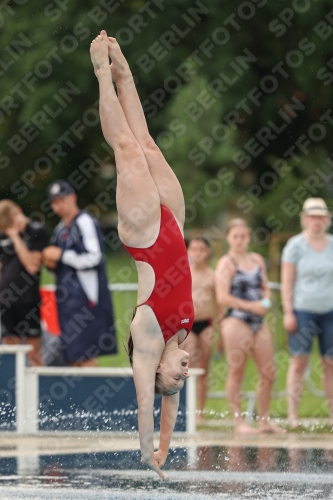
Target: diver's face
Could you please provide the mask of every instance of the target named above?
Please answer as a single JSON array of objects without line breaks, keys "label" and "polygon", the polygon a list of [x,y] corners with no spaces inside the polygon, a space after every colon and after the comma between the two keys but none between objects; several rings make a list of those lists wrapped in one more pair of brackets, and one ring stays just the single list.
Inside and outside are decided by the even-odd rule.
[{"label": "diver's face", "polygon": [[184,381],[189,377],[188,371],[188,367],[189,355],[186,351],[179,349],[175,352],[169,353],[164,356],[160,363],[157,371],[161,377],[163,386],[166,392],[171,393],[176,393],[182,389],[184,385]]}]

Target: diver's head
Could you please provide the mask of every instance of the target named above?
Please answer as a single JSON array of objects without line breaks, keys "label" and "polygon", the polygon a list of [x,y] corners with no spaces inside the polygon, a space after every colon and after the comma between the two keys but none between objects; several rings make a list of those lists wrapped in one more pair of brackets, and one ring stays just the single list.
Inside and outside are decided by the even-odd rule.
[{"label": "diver's head", "polygon": [[155,393],[163,395],[172,395],[179,391],[183,388],[185,380],[189,377],[188,368],[189,354],[185,351],[181,349],[178,349],[170,351],[165,349],[163,353],[157,369],[155,388]]},{"label": "diver's head", "polygon": [[[155,385],[155,393],[161,395],[171,395],[181,390],[184,385],[184,381],[188,378],[188,368],[189,354],[184,350],[177,348],[172,350],[165,348],[163,352],[156,372]],[[132,335],[130,331],[125,348],[127,352],[131,366],[133,366],[133,355],[134,347]],[[132,319],[134,319],[136,308],[135,308]]]}]

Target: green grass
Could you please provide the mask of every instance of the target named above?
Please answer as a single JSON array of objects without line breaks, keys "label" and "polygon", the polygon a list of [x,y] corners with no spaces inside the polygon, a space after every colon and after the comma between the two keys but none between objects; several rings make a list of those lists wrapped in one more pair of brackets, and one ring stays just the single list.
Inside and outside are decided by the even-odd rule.
[{"label": "green grass", "polygon": [[[116,321],[118,344],[118,354],[113,356],[100,356],[99,361],[100,366],[107,367],[126,367],[130,365],[123,345],[129,332],[129,327],[136,302],[136,293],[131,292],[127,293],[116,292],[112,295]],[[286,335],[282,327],[282,317],[280,311],[279,298],[277,294],[276,298],[276,306],[268,318],[268,322],[272,330],[276,332],[275,337],[277,378],[274,390],[279,391],[285,389],[285,384],[289,358],[286,346]],[[110,283],[137,283],[137,274],[134,263],[127,253],[122,253],[118,255],[110,255],[107,259],[107,271]],[[305,384],[299,412],[299,416],[310,418],[328,417],[329,413],[326,400],[315,396],[311,393]],[[210,391],[224,391],[227,369],[224,355],[218,360],[214,355],[214,346],[210,371]],[[206,406],[209,417],[215,418],[220,415],[230,415],[229,407],[226,400],[209,399]],[[311,356],[311,366],[312,380],[316,388],[322,389],[320,358],[318,354],[318,347],[316,343]],[[254,391],[258,378],[254,363],[251,358],[247,363],[243,386],[243,391]],[[287,414],[287,403],[285,398],[271,400],[271,416],[275,418],[285,418]],[[42,277],[42,284],[54,283],[54,277],[43,268]],[[247,403],[245,399],[242,405],[243,412],[247,410]],[[216,331],[215,346],[217,342],[218,335]]]},{"label": "green grass", "polygon": [[[300,406],[299,417],[316,418],[321,418],[329,416],[326,400],[315,396],[309,390],[304,383],[304,389]],[[227,371],[227,365],[223,355],[221,359],[217,360],[213,356],[211,364],[210,375],[210,391],[224,391]],[[274,391],[278,392],[285,389],[286,377],[288,365],[289,357],[287,350],[279,350],[275,354],[277,375]],[[215,418],[219,415],[231,416],[228,404],[226,400],[208,399],[206,407],[208,417]],[[253,360],[249,359],[246,368],[243,386],[243,391],[255,391],[258,378],[257,372]],[[311,365],[312,381],[317,389],[322,389],[321,376],[320,358],[315,349],[311,357]],[[287,402],[285,397],[277,399],[272,399],[270,407],[271,416],[275,418],[287,418]],[[244,399],[242,406],[242,411],[247,411],[247,400]]]}]

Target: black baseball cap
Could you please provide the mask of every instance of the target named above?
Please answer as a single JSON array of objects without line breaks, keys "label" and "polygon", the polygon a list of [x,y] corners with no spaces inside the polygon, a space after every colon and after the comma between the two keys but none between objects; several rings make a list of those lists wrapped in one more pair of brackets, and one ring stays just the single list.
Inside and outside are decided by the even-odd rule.
[{"label": "black baseball cap", "polygon": [[52,182],[47,188],[47,195],[50,201],[57,197],[63,198],[73,193],[75,193],[75,191],[71,184],[67,181],[62,179]]}]

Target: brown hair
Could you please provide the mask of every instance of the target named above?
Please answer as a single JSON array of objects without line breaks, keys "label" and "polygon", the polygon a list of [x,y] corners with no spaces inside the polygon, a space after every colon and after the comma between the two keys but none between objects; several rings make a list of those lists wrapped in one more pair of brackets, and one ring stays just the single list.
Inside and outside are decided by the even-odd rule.
[{"label": "brown hair", "polygon": [[[133,357],[134,345],[132,335],[130,330],[126,343],[125,348],[131,365],[133,368]],[[156,373],[155,384],[155,394],[162,395],[168,395],[164,389],[163,386],[161,376],[159,373]],[[136,306],[133,313],[132,322],[134,318],[137,310]]]},{"label": "brown hair", "polygon": [[244,219],[240,218],[235,218],[230,220],[227,226],[226,232],[226,236],[234,227],[236,227],[240,226],[245,227],[248,229],[249,233],[251,233],[251,229],[248,224]]},{"label": "brown hair", "polygon": [[0,201],[0,232],[4,232],[4,231],[12,226],[13,226],[14,222],[13,212],[15,208],[18,208],[18,205],[17,205],[12,201],[8,199],[4,199]]},{"label": "brown hair", "polygon": [[194,236],[196,237],[191,237],[191,238],[186,240],[185,243],[187,248],[188,248],[191,242],[194,241],[199,241],[203,243],[207,248],[209,251],[211,248],[209,241],[204,237],[202,236]]}]

